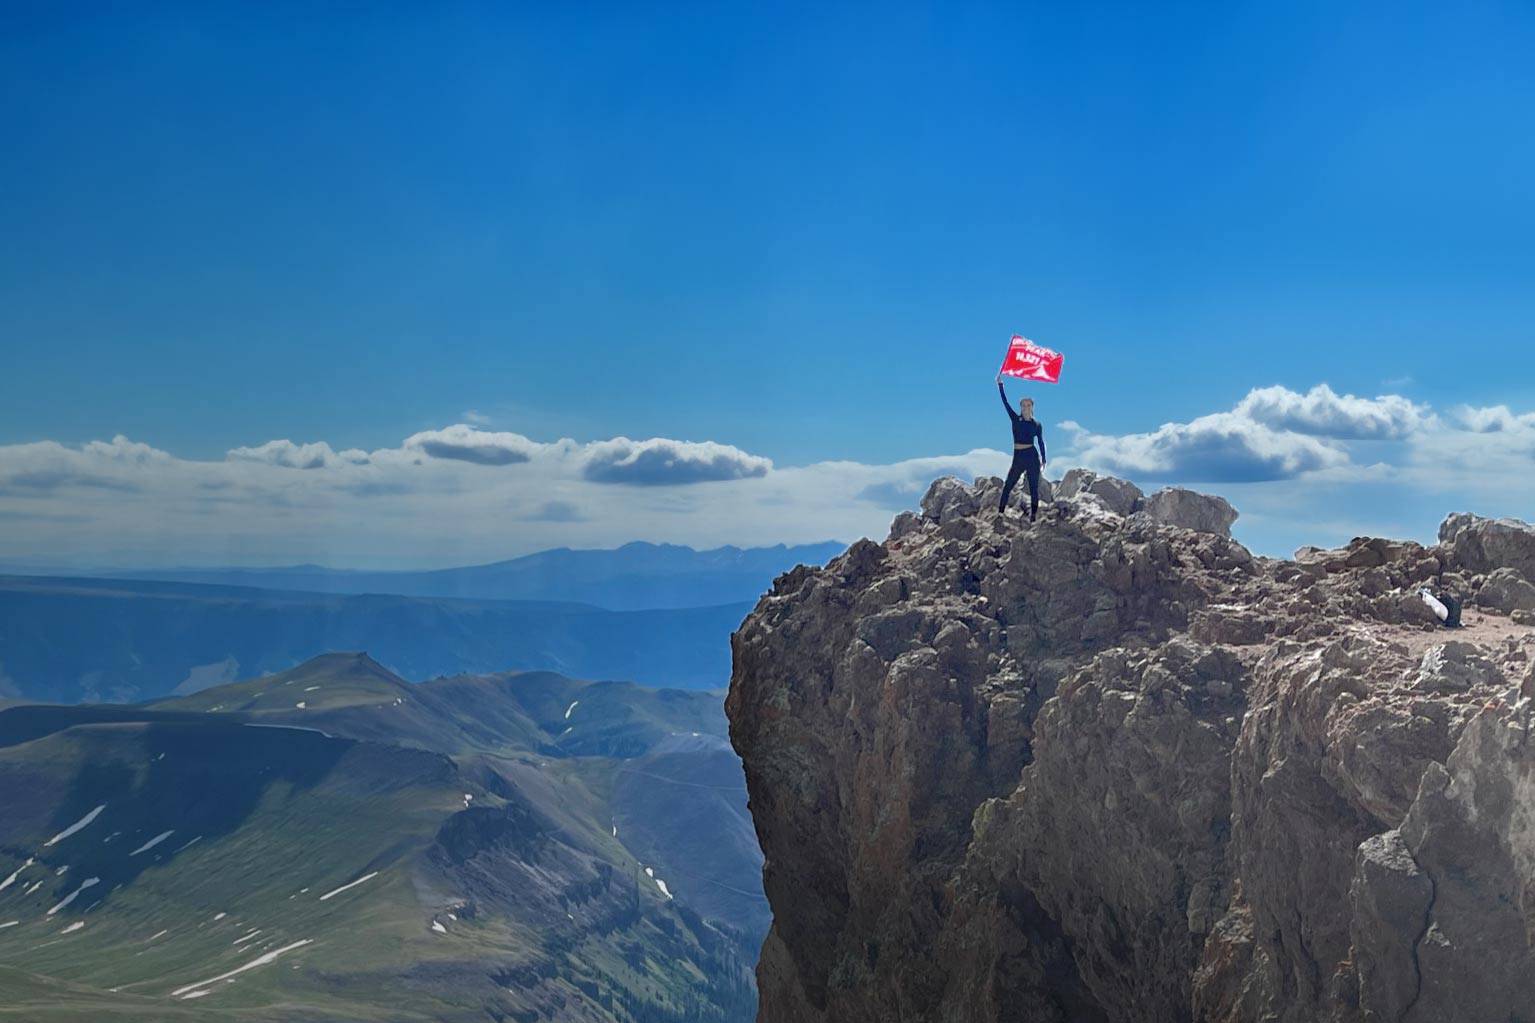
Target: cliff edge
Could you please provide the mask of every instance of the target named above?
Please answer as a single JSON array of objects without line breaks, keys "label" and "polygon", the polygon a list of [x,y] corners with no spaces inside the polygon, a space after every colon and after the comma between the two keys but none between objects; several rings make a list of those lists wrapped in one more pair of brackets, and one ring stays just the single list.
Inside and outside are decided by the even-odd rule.
[{"label": "cliff edge", "polygon": [[[734,667],[727,705],[733,742],[744,761],[773,920],[758,969],[762,1023],[1025,1020],[1097,1023],[1535,1020],[1535,748],[1528,741],[1535,688],[1535,529],[1517,521],[1451,515],[1436,546],[1363,537],[1338,550],[1301,549],[1292,561],[1256,557],[1228,536],[1236,513],[1221,499],[1174,489],[1145,497],[1130,484],[1073,470],[1033,522],[994,512],[1000,481],[941,479],[881,544],[861,541],[823,568],[801,567],[779,578],[733,638]],[[1462,629],[1445,629],[1416,591],[1426,584],[1467,600]]]}]

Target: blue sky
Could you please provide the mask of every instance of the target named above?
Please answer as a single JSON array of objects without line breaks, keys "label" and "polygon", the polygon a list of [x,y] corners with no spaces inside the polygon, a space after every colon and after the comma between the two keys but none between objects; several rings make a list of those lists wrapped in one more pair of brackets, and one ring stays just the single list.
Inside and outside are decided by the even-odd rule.
[{"label": "blue sky", "polygon": [[[1471,477],[1433,489],[1433,434],[1465,426],[1463,409],[1508,408],[1513,438],[1535,404],[1535,246],[1535,131],[1535,8],[1514,2],[1458,5],[898,5],[892,6],[632,5],[189,5],[10,12],[0,33],[0,346],[0,451],[33,460],[120,435],[180,460],[217,463],[273,440],[374,452],[458,423],[550,443],[659,438],[723,444],[784,471],[843,461],[885,467],[1006,446],[991,381],[1009,334],[1018,330],[1067,353],[1063,384],[1038,393],[1039,414],[1061,454],[1134,476],[1242,493],[1255,547],[1294,546],[1296,506],[1326,499],[1325,542],[1376,526],[1419,536],[1474,495],[1491,514],[1520,514],[1522,438]],[[1414,427],[1368,441],[1309,431],[1348,456],[1292,461],[1255,491],[1250,472],[1139,460],[1109,441],[1233,411],[1254,388],[1282,387],[1298,396],[1325,382],[1336,396],[1397,396],[1417,410]],[[477,558],[509,546],[623,542],[623,523],[576,511],[577,527],[421,556]],[[11,536],[64,557],[162,557],[166,539],[115,553],[92,517],[75,532]],[[821,520],[808,504],[782,539],[841,538],[890,513]],[[236,528],[209,524],[206,556],[285,561],[293,546],[212,538]],[[724,526],[657,513],[644,539],[730,538]],[[0,507],[13,523],[38,522],[43,504],[13,481]],[[667,499],[718,519],[700,487],[679,486]],[[1474,471],[1474,436],[1448,456]],[[377,561],[394,539],[344,553]],[[65,479],[27,462],[25,481]]]}]

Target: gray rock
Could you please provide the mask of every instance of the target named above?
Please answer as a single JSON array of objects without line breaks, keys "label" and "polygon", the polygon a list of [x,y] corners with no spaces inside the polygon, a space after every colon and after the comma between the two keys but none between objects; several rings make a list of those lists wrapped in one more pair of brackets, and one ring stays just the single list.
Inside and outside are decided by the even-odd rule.
[{"label": "gray rock", "polygon": [[944,476],[934,481],[920,503],[922,513],[925,517],[942,525],[961,517],[973,515],[979,510],[979,501],[975,488],[953,476]]},{"label": "gray rock", "polygon": [[[1529,808],[1534,790],[1535,634],[1501,623],[1473,623],[1432,647],[1418,585],[1474,594],[1491,573],[1443,565],[1451,551],[1369,538],[1288,561],[1253,556],[1223,534],[1236,514],[1217,498],[1166,490],[1124,517],[1079,472],[1062,481],[1063,508],[1031,525],[993,514],[1000,481],[938,481],[917,516],[898,520],[896,543],[861,542],[824,568],[786,575],[733,635],[734,668],[725,707],[748,784],[773,922],[758,968],[759,1023],[995,1023],[1023,1019],[1045,1023],[1448,1023],[1452,1020],[1528,1020],[1535,1001],[1535,828]],[[1482,528],[1469,518],[1454,528],[1455,544]]]},{"label": "gray rock", "polygon": [[1513,518],[1488,519],[1465,513],[1455,513],[1446,518],[1439,531],[1441,542],[1451,546],[1450,565],[1472,573],[1489,573],[1499,568],[1508,568],[1516,571],[1528,581],[1535,581],[1535,527]]},{"label": "gray rock", "polygon": [[1366,840],[1358,849],[1353,883],[1350,889],[1353,946],[1358,979],[1360,1008],[1383,1020],[1399,1020],[1417,998],[1420,980],[1414,951],[1434,898],[1433,882],[1419,869],[1400,833],[1394,829]]},{"label": "gray rock", "polygon": [[1460,641],[1451,641],[1432,646],[1423,654],[1415,684],[1416,689],[1431,691],[1466,692],[1478,687],[1494,687],[1502,684],[1504,680],[1496,665],[1475,645]]},{"label": "gray rock", "polygon": [[[1411,542],[1394,541],[1376,537],[1355,537],[1346,547],[1330,549],[1308,546],[1296,549],[1293,560],[1301,564],[1321,566],[1327,573],[1334,573],[1379,567],[1398,561],[1420,562],[1425,552],[1421,546]],[[1437,561],[1430,567],[1437,568]]]},{"label": "gray rock", "polygon": [[1088,470],[1078,468],[1074,468],[1067,471],[1061,479],[1058,486],[1058,494],[1061,498],[1068,499],[1076,496],[1084,487],[1087,482],[1096,478],[1096,474]]},{"label": "gray rock", "polygon": [[914,512],[904,511],[897,514],[890,527],[889,540],[897,540],[921,529],[923,518]]},{"label": "gray rock", "polygon": [[1476,594],[1475,599],[1479,605],[1507,613],[1517,610],[1535,610],[1535,586],[1512,568],[1500,568],[1493,571],[1486,579]]},{"label": "gray rock", "polygon": [[1440,543],[1445,544],[1453,543],[1462,530],[1479,521],[1483,521],[1482,517],[1470,513],[1458,512],[1449,514],[1439,526],[1437,535]]},{"label": "gray rock", "polygon": [[993,510],[997,508],[1003,483],[1001,478],[993,476],[984,476],[975,478],[973,486],[978,500],[979,508],[983,511]]},{"label": "gray rock", "polygon": [[1474,1020],[1527,1020],[1535,999],[1535,909],[1527,895],[1535,885],[1535,834],[1531,831],[1528,793],[1535,787],[1535,745],[1529,742],[1528,706],[1497,700],[1488,701],[1466,725],[1444,767],[1434,762],[1425,770],[1419,793],[1399,830],[1416,864],[1432,883],[1434,899],[1425,912],[1413,950],[1420,975],[1417,998],[1406,1017],[1413,1023],[1451,1023]]},{"label": "gray rock", "polygon": [[1238,512],[1223,498],[1191,491],[1180,487],[1170,487],[1156,492],[1144,500],[1141,512],[1154,521],[1187,529],[1229,537],[1231,524],[1238,518]]},{"label": "gray rock", "polygon": [[1138,487],[1128,481],[1108,476],[1101,476],[1089,470],[1075,468],[1068,471],[1060,482],[1057,493],[1063,498],[1070,498],[1082,494],[1096,495],[1108,510],[1120,515],[1128,515],[1139,509],[1145,495]]}]

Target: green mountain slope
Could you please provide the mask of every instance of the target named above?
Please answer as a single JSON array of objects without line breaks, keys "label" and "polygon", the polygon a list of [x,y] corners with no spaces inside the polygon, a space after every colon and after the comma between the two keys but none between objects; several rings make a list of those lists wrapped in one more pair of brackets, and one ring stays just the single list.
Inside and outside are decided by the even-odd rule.
[{"label": "green mountain slope", "polygon": [[[719,694],[659,691],[531,673],[406,683],[363,654],[321,657],[289,672],[148,707],[15,705],[0,713],[0,1018],[36,1020],[747,1020],[754,1009],[748,973],[762,932],[750,911],[738,916],[699,893],[669,892],[658,857],[680,874],[696,868],[699,821],[686,821],[690,835],[648,842],[638,860],[613,825],[634,815],[634,800],[614,801],[617,773],[681,736],[721,734]],[[701,828],[710,849],[739,841],[738,819],[727,814]]]}]

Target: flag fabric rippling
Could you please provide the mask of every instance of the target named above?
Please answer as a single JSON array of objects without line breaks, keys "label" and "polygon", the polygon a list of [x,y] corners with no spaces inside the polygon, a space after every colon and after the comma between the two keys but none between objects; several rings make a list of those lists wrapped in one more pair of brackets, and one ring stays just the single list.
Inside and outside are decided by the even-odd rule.
[{"label": "flag fabric rippling", "polygon": [[1037,382],[1058,383],[1064,356],[1046,347],[1038,345],[1021,335],[1013,335],[1000,374]]}]

